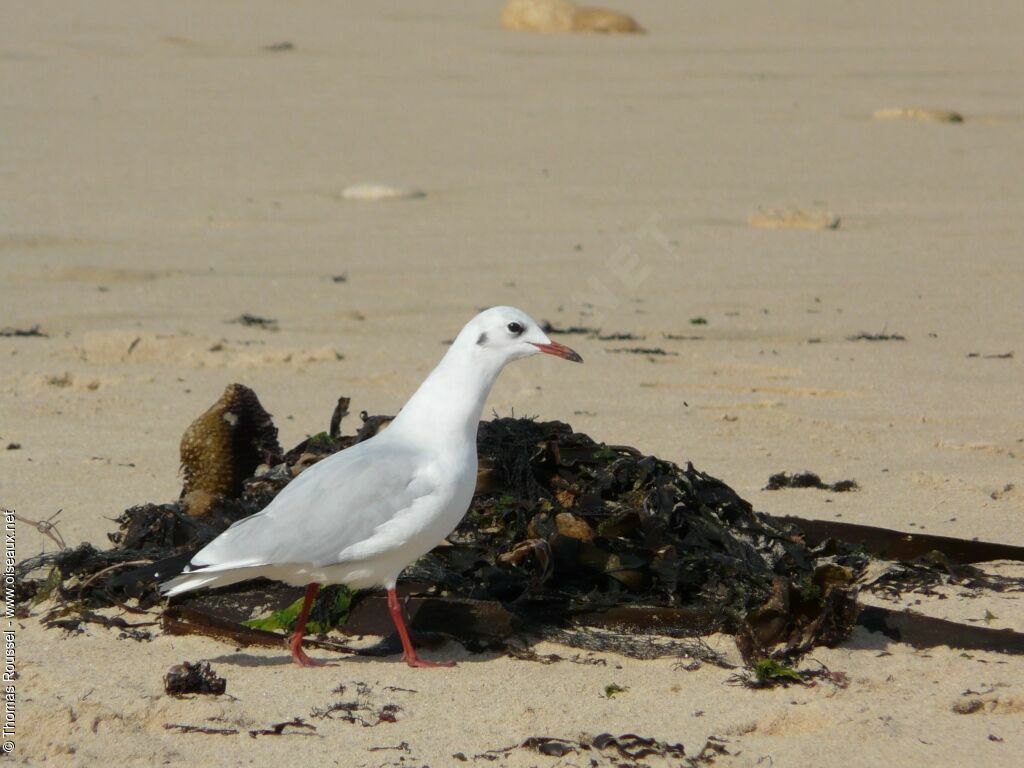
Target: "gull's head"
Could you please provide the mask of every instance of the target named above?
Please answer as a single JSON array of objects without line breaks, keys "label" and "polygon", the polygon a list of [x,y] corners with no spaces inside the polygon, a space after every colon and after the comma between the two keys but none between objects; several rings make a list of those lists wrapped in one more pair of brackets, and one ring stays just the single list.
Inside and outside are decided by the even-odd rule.
[{"label": "gull's head", "polygon": [[572,349],[552,340],[544,333],[536,322],[525,313],[513,307],[499,306],[480,312],[460,333],[458,343],[473,347],[477,353],[502,364],[537,354],[544,353],[575,362],[583,362],[581,357]]}]

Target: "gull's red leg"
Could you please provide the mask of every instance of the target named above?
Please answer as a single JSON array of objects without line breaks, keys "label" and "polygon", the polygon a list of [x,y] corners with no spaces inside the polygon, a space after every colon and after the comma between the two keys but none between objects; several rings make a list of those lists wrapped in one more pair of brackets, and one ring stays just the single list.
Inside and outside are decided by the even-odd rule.
[{"label": "gull's red leg", "polygon": [[304,602],[298,618],[295,630],[289,638],[288,642],[293,660],[297,664],[303,667],[311,667],[328,666],[327,662],[313,659],[306,655],[302,647],[302,642],[309,613],[313,602],[320,586],[314,582],[307,586]]},{"label": "gull's red leg", "polygon": [[421,659],[417,655],[410,638],[404,619],[395,588],[387,588],[387,595],[388,607],[402,643],[404,651],[402,658],[409,666],[427,668],[456,666],[454,662],[433,662]]}]

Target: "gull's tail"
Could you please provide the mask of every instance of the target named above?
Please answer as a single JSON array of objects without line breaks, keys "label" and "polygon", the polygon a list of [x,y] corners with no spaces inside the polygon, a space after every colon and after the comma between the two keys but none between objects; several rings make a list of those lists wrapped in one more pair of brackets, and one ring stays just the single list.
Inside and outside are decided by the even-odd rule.
[{"label": "gull's tail", "polygon": [[[213,588],[226,586],[265,575],[268,564],[266,559],[251,555],[252,546],[247,546],[254,532],[251,521],[265,519],[266,510],[235,522],[212,541],[192,556],[178,575],[161,584],[160,591],[167,597],[202,588]],[[256,541],[257,545],[267,542]]]},{"label": "gull's tail", "polygon": [[213,588],[231,585],[243,581],[255,578],[261,574],[253,573],[252,566],[233,568],[198,567],[186,566],[185,570],[177,576],[161,584],[160,589],[161,593],[168,597],[202,588]]}]

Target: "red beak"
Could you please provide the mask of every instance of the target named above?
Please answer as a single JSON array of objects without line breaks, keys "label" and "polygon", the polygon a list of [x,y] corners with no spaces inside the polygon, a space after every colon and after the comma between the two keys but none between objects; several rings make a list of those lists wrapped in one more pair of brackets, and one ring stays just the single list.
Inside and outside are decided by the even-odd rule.
[{"label": "red beak", "polygon": [[579,354],[570,348],[557,342],[552,342],[548,344],[533,344],[544,353],[559,357],[573,362],[582,363],[583,359]]}]

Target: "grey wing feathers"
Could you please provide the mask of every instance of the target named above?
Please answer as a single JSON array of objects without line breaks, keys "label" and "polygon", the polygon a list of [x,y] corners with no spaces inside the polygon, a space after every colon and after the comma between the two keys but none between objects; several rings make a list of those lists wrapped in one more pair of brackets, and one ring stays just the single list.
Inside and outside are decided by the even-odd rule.
[{"label": "grey wing feathers", "polygon": [[193,558],[190,568],[215,570],[287,563],[335,563],[344,549],[353,544],[368,539],[377,527],[408,507],[428,490],[416,476],[416,463],[408,452],[371,450],[371,443],[362,443],[338,453],[318,463],[298,476],[261,512],[237,522]]}]

